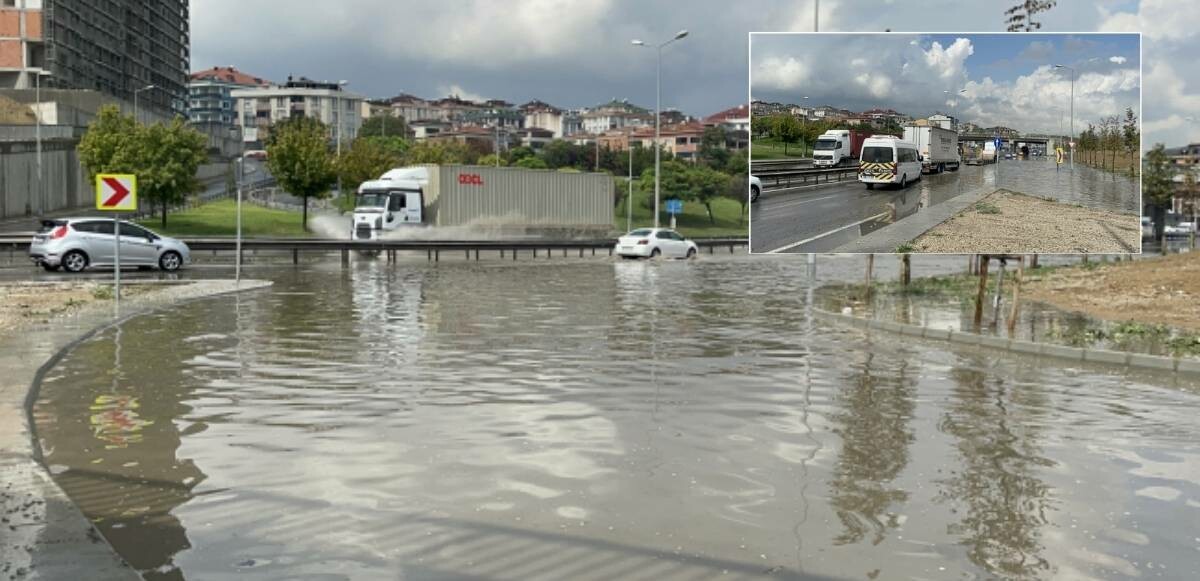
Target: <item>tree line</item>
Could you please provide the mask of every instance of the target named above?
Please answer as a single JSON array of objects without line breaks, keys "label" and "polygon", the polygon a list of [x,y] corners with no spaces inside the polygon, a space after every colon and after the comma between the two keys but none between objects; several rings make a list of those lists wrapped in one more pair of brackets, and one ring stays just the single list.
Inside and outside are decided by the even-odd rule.
[{"label": "tree line", "polygon": [[1089,123],[1087,129],[1081,133],[1078,139],[1078,150],[1084,162],[1093,165],[1099,165],[1101,169],[1115,170],[1118,152],[1130,160],[1129,172],[1134,175],[1136,156],[1141,146],[1141,137],[1138,123],[1138,119],[1131,108],[1127,108],[1123,118],[1116,116],[1102,117],[1098,124]]},{"label": "tree line", "polygon": [[809,148],[826,131],[837,129],[845,129],[862,131],[872,133],[902,134],[902,128],[894,123],[889,123],[881,128],[868,124],[850,124],[843,122],[829,120],[813,121],[803,121],[791,114],[773,114],[775,115],[752,116],[751,127],[752,136],[771,138],[783,143],[785,156],[789,145],[799,143],[808,144]]},{"label": "tree line", "polygon": [[88,176],[89,183],[95,181],[96,175],[112,173],[137,175],[137,198],[148,203],[155,212],[160,213],[162,225],[166,226],[168,206],[183,202],[188,195],[198,190],[197,169],[207,158],[207,139],[178,116],[167,123],[160,122],[149,125],[137,123],[132,115],[125,115],[113,104],[101,108],[83,136],[78,147],[78,154]]}]

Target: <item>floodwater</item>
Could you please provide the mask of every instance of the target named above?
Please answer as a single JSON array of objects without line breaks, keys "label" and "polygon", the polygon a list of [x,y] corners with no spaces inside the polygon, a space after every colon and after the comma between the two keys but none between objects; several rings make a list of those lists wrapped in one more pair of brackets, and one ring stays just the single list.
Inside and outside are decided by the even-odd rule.
[{"label": "floodwater", "polygon": [[990,185],[1009,190],[1091,208],[1124,213],[1141,214],[1140,180],[1127,175],[1103,171],[1079,164],[1072,169],[1068,163],[1058,167],[1050,158],[1031,158],[1024,160],[1002,160],[995,164],[963,167],[982,168],[982,172],[967,174],[962,186],[968,190],[981,185]]},{"label": "floodwater", "polygon": [[[387,264],[367,261],[268,271],[278,284],[266,292],[198,301],[173,311],[136,317],[77,346],[46,377],[34,410],[37,432],[55,478],[124,557],[151,579],[673,579],[726,578],[849,579],[1195,579],[1200,569],[1200,388],[1166,375],[1132,374],[854,330],[809,317],[813,293],[801,260],[709,256],[694,262],[575,261]],[[824,280],[857,279],[862,261],[821,259]],[[961,261],[916,261],[919,272],[962,269]]]}]

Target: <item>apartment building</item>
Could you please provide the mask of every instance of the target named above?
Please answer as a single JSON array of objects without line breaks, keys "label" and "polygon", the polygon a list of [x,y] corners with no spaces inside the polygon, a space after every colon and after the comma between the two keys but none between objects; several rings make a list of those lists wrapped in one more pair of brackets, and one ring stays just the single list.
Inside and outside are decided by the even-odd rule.
[{"label": "apartment building", "polygon": [[233,90],[230,96],[237,101],[237,121],[246,142],[261,142],[265,140],[272,124],[297,116],[316,118],[329,127],[331,139],[341,138],[344,142],[356,138],[362,123],[361,109],[365,96],[347,92],[340,83],[314,81],[303,77],[297,78],[289,77],[285,85]]},{"label": "apartment building", "polygon": [[565,136],[564,111],[540,100],[533,100],[520,106],[519,110],[524,114],[524,127],[541,129],[550,131],[555,139]]},{"label": "apartment building", "polygon": [[263,78],[244,73],[231,66],[215,67],[191,73],[188,88],[189,93],[188,112],[189,122],[196,125],[218,125],[230,128],[236,127],[237,112],[236,103],[232,95],[233,90],[258,87],[263,89],[271,84]]},{"label": "apartment building", "polygon": [[581,115],[583,132],[594,134],[599,134],[610,130],[628,127],[653,126],[653,113],[645,109],[630,104],[624,100],[619,101],[615,100],[586,111]]},{"label": "apartment building", "polygon": [[40,71],[46,71],[41,83],[43,87],[93,90],[127,101],[134,101],[135,92],[142,107],[160,112],[186,115],[190,53],[189,1],[181,0],[0,0],[0,88],[34,88],[34,76]]},{"label": "apartment building", "polygon": [[406,121],[410,126],[417,122],[424,121],[443,121],[440,111],[429,101],[410,94],[402,93],[388,100],[395,113]]}]

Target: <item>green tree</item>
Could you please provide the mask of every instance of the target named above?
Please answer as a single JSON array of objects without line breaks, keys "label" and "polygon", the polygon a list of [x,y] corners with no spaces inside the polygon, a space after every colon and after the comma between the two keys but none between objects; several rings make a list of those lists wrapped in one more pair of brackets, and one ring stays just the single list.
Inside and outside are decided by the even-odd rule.
[{"label": "green tree", "polygon": [[524,146],[520,146],[511,149],[505,152],[505,158],[509,165],[515,165],[520,160],[536,156],[536,152],[531,148]]},{"label": "green tree", "polygon": [[407,151],[404,157],[404,164],[408,165],[427,164],[463,164],[475,158],[471,158],[472,152],[464,145],[454,142],[421,141],[411,146]]},{"label": "green tree", "polygon": [[549,169],[547,163],[541,158],[534,156],[524,157],[517,160],[512,166],[528,169]]},{"label": "green tree", "polygon": [[725,196],[739,203],[741,210],[739,217],[739,225],[742,224],[742,219],[746,215],[749,203],[749,187],[748,182],[749,164],[745,152],[735,152],[730,157],[723,171],[730,176],[729,186],[725,192]]},{"label": "green tree", "polygon": [[398,137],[403,138],[407,137],[407,126],[404,118],[388,115],[377,114],[364,121],[358,133],[358,137]]},{"label": "green tree", "polygon": [[[663,159],[661,163],[662,175],[660,182],[660,201],[673,198],[688,199],[690,187],[688,171],[692,167],[680,161]],[[652,164],[642,174],[639,180],[638,188],[646,195],[643,203],[645,208],[653,210],[654,205],[655,171]]]},{"label": "green tree", "polygon": [[772,134],[775,121],[773,117],[768,115],[757,115],[751,117],[751,132],[752,136],[759,137],[766,135]]},{"label": "green tree", "polygon": [[542,158],[550,168],[578,167],[585,157],[584,153],[580,151],[580,147],[564,140],[559,139],[551,142],[544,147],[542,153]]},{"label": "green tree", "polygon": [[360,137],[355,139],[349,148],[343,152],[342,156],[336,160],[336,171],[344,186],[348,187],[351,192],[357,191],[357,186],[368,180],[376,179],[388,170],[400,165],[400,155],[388,148],[383,138],[366,138]]},{"label": "green tree", "polygon": [[268,155],[267,166],[280,185],[287,192],[303,199],[302,226],[307,231],[308,198],[314,197],[321,199],[329,196],[329,189],[337,180],[337,169],[335,161],[329,151],[328,129],[317,119],[306,117],[295,117],[276,124],[271,128],[266,146]]},{"label": "green tree", "polygon": [[683,199],[698,202],[704,206],[710,220],[710,224],[716,223],[712,210],[712,202],[718,198],[726,195],[731,181],[730,176],[706,166],[696,166],[688,169],[686,176],[688,190]]},{"label": "green tree", "polygon": [[170,124],[158,123],[147,126],[138,126],[133,144],[139,198],[147,201],[160,212],[162,227],[166,227],[168,206],[184,201],[186,196],[198,190],[199,184],[196,178],[197,169],[207,158],[207,139],[193,128],[187,125],[181,116],[176,116]]},{"label": "green tree", "polygon": [[803,135],[803,126],[796,118],[790,115],[781,115],[776,117],[776,121],[774,127],[774,136],[784,143],[784,155],[787,156],[787,148],[788,144],[797,142]]},{"label": "green tree", "polygon": [[1131,176],[1135,174],[1136,163],[1132,163],[1141,147],[1141,137],[1137,118],[1132,108],[1127,108],[1125,112],[1125,118],[1123,122],[1122,131],[1123,144],[1126,155],[1131,159],[1130,172]]},{"label": "green tree", "polygon": [[727,164],[730,157],[730,152],[726,147],[727,134],[725,129],[719,126],[715,126],[706,128],[701,139],[698,155],[698,160],[703,164],[714,169],[721,169]]},{"label": "green tree", "polygon": [[493,153],[490,153],[479,158],[476,163],[479,165],[492,167],[499,166],[503,166],[507,165],[500,155],[499,156]]},{"label": "green tree", "polygon": [[132,146],[136,133],[136,124],[132,116],[121,114],[117,106],[107,105],[102,107],[89,125],[78,146],[78,152],[81,161],[88,174],[89,183],[94,182],[96,174],[109,173],[135,173],[135,152]]},{"label": "green tree", "polygon": [[1165,232],[1165,219],[1166,211],[1172,204],[1175,191],[1173,180],[1174,176],[1174,170],[1170,161],[1166,155],[1164,145],[1160,143],[1155,145],[1153,149],[1147,154],[1143,165],[1142,186],[1145,197],[1152,203],[1155,238],[1162,240],[1162,251],[1165,255],[1167,251]]}]

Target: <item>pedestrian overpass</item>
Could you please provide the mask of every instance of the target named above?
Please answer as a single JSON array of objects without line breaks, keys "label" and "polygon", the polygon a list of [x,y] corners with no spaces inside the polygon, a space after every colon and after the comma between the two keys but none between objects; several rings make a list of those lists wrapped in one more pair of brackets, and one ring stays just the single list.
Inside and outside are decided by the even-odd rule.
[{"label": "pedestrian overpass", "polygon": [[[1027,145],[1031,152],[1040,152],[1047,155],[1051,154],[1057,145],[1062,144],[1056,138],[1044,136],[1024,136],[1015,138],[1007,137],[1002,137],[1001,152],[1014,152]],[[982,147],[984,143],[991,142],[998,136],[981,134],[960,134],[959,141],[964,148],[977,147]]]}]

